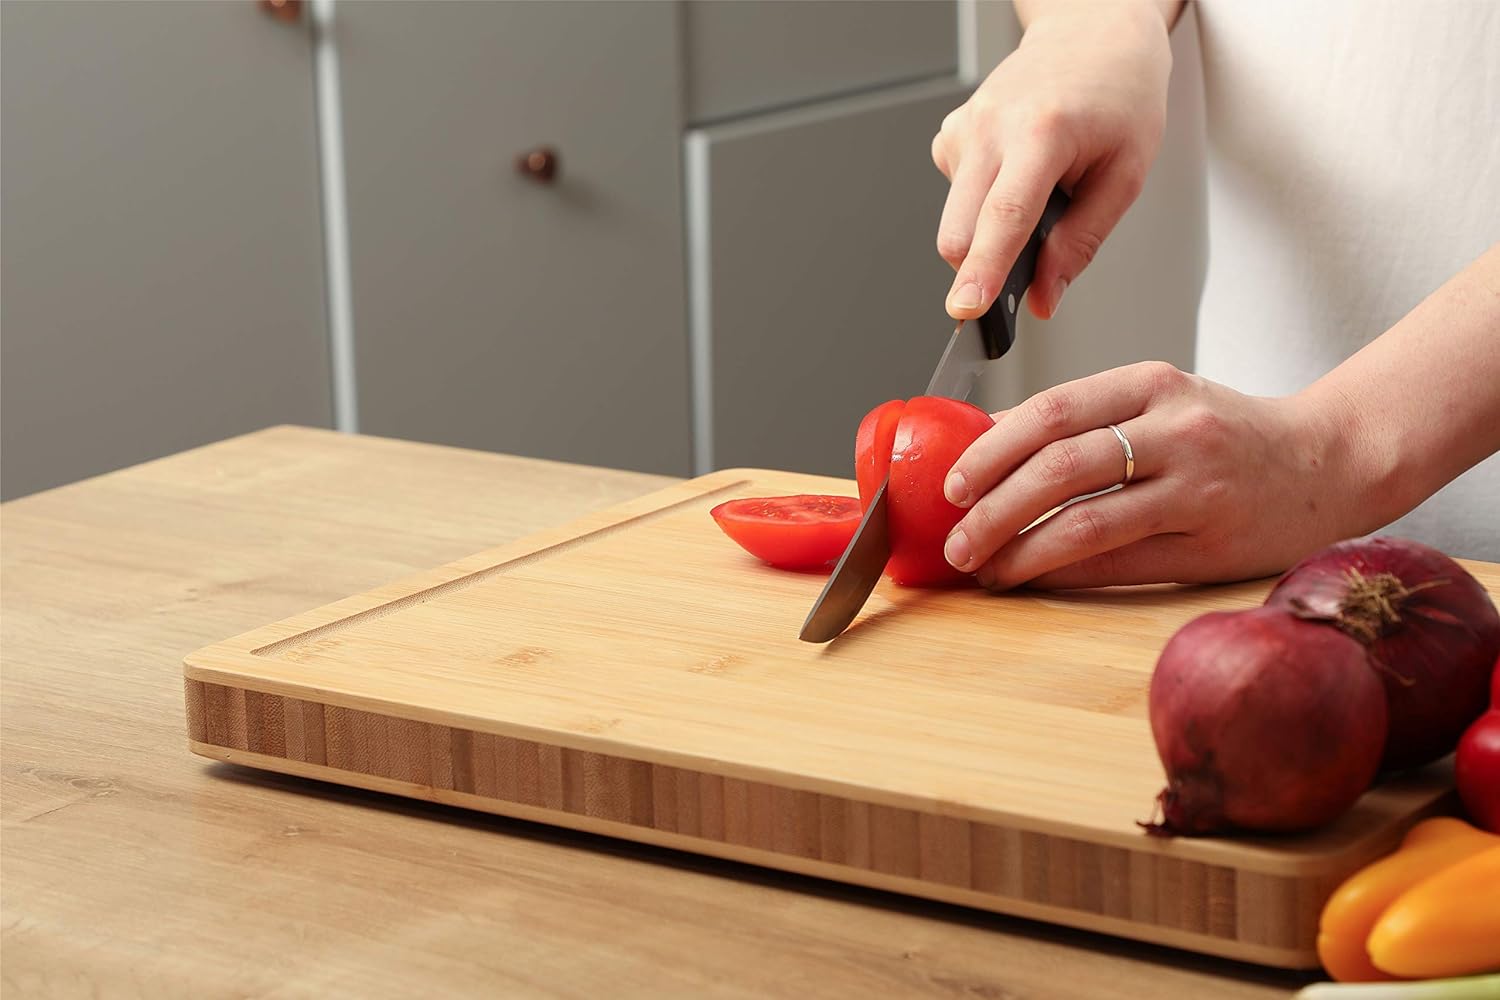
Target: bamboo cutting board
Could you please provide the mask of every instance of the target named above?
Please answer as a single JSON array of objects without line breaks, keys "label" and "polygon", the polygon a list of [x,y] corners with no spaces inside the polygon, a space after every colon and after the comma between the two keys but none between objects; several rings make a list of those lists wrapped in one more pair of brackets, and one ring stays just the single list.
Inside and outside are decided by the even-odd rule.
[{"label": "bamboo cutting board", "polygon": [[[1203,611],[1258,604],[1269,583],[1213,588],[1141,588],[1046,596],[907,590],[883,581],[850,631],[824,647],[799,642],[796,634],[825,577],[765,568],[720,533],[707,511],[726,498],[854,490],[846,481],[752,469],[716,473],[194,652],[184,662],[190,748],[208,757],[667,846],[1272,965],[1313,968],[1317,912],[1346,874],[1389,849],[1415,819],[1450,806],[1451,771],[1443,764],[1385,783],[1324,831],[1301,837],[1160,839],[1139,831],[1164,780],[1145,716],[1149,678],[1157,654],[1174,629]],[[1500,565],[1467,564],[1494,593],[1500,593]]]}]

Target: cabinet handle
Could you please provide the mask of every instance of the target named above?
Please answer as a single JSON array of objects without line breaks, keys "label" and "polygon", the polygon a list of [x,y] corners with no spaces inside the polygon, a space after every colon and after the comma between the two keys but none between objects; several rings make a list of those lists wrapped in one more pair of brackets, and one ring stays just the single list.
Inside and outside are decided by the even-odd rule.
[{"label": "cabinet handle", "polygon": [[285,22],[294,22],[300,19],[304,0],[259,0],[259,6],[266,12],[278,20]]},{"label": "cabinet handle", "polygon": [[540,147],[523,154],[516,159],[517,168],[520,173],[542,184],[547,184],[553,181],[559,169],[557,152],[549,147]]}]

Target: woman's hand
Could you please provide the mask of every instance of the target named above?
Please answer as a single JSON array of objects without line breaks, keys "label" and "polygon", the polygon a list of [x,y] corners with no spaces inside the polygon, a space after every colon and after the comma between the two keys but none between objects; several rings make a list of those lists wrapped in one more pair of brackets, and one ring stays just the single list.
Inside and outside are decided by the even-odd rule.
[{"label": "woman's hand", "polygon": [[[944,489],[950,502],[970,509],[948,539],[944,554],[957,569],[976,572],[980,583],[995,590],[1027,584],[1048,589],[1162,582],[1206,582],[1253,578],[1277,573],[1320,546],[1380,527],[1388,513],[1361,503],[1363,475],[1353,443],[1358,437],[1345,409],[1331,414],[1304,396],[1275,399],[1251,397],[1160,362],[1145,362],[1053,387],[1008,411],[956,461]],[[1135,476],[1124,488],[1074,503],[1027,531],[1034,521],[1068,501],[1121,483],[1126,465],[1124,450],[1111,425],[1117,425],[1133,447]]]},{"label": "woman's hand", "polygon": [[1162,139],[1171,56],[1167,30],[1178,4],[1118,0],[1107,4],[1050,3],[1028,18],[1030,3],[1021,9],[1028,26],[1020,46],[991,73],[964,104],[947,116],[931,147],[934,162],[951,183],[937,238],[938,251],[958,272],[947,298],[947,310],[955,319],[979,317],[989,308],[1041,214],[1049,193],[1058,182],[1073,198],[1069,210],[1052,231],[1039,256],[1030,294],[1032,311],[1042,319],[1051,316],[1067,285],[1083,270],[1139,192]]}]

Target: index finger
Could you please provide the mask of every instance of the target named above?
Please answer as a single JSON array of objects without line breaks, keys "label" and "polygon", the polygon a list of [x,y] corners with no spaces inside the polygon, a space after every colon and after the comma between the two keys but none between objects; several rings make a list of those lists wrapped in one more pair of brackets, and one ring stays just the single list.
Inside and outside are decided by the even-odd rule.
[{"label": "index finger", "polygon": [[1011,268],[1039,221],[1049,195],[1066,167],[1057,151],[1032,144],[1008,152],[989,191],[980,207],[971,243],[952,286],[947,301],[948,313],[955,319],[975,318],[986,312],[998,294]]}]

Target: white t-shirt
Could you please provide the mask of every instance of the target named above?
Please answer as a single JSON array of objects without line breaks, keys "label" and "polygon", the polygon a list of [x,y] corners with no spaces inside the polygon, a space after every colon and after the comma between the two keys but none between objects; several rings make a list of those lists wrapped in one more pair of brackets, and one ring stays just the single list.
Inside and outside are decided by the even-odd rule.
[{"label": "white t-shirt", "polygon": [[[1500,0],[1205,0],[1197,5],[1203,65],[1207,137],[1209,260],[1198,325],[1195,368],[1203,375],[1254,395],[1293,394],[1335,367],[1385,330],[1500,238]],[[1454,556],[1500,561],[1500,455],[1493,455],[1383,531],[1426,542]]]}]

